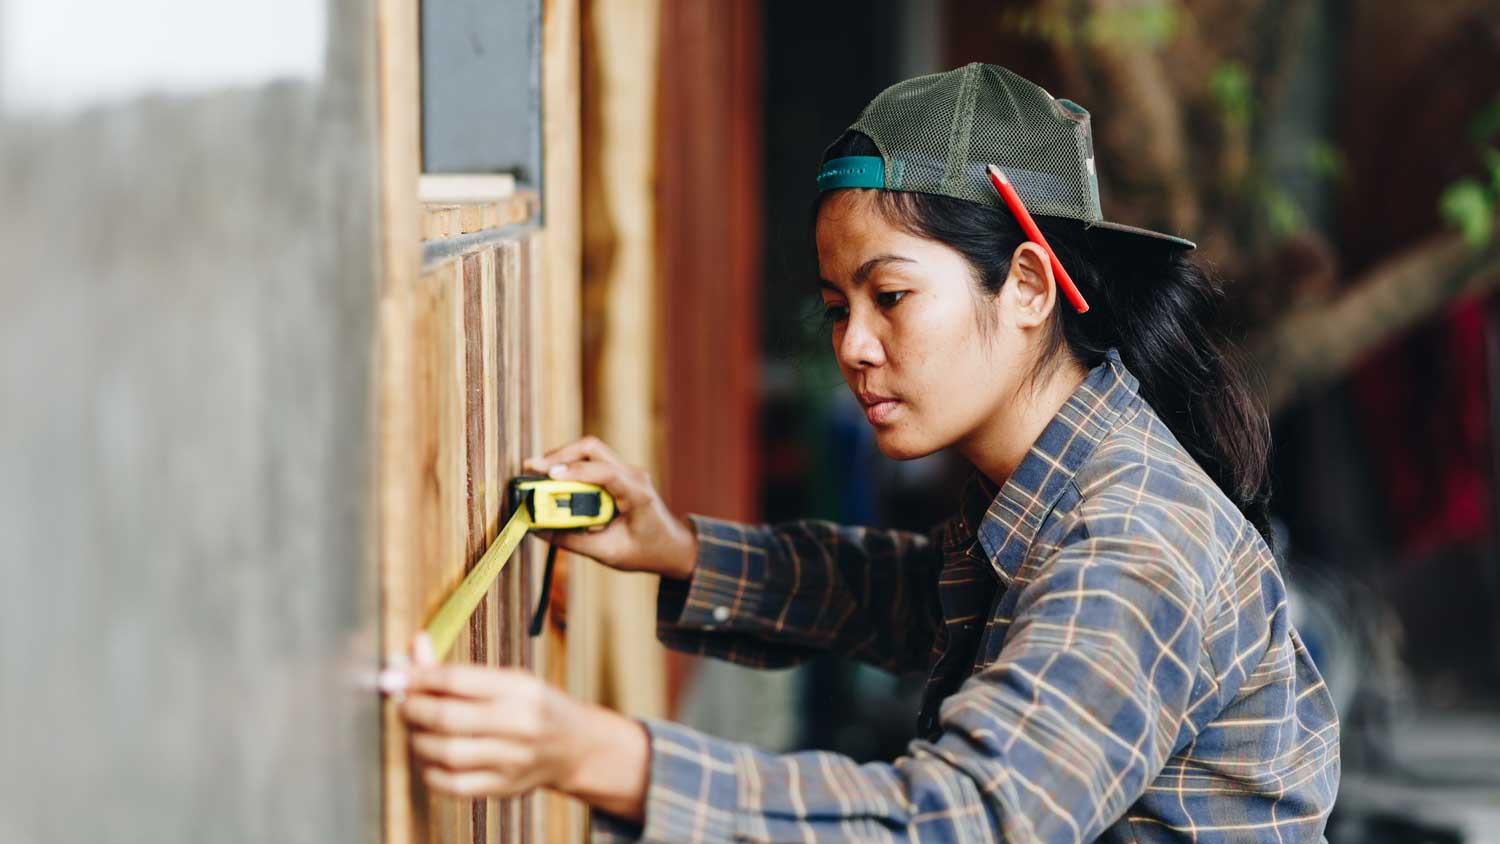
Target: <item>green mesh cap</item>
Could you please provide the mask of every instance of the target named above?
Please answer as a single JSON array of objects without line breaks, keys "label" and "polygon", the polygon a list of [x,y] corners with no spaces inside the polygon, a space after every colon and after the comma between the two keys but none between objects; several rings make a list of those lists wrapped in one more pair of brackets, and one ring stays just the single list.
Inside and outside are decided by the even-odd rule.
[{"label": "green mesh cap", "polygon": [[955,70],[901,81],[876,96],[849,129],[869,136],[882,157],[854,156],[832,159],[822,164],[817,179],[820,192],[846,187],[868,187],[943,195],[1006,209],[1005,204],[990,183],[984,167],[992,163],[1002,168],[1031,214],[1076,219],[1090,226],[1151,238],[1180,247],[1195,248],[1195,244],[1183,238],[1103,220],[1088,111],[1069,100],[1053,98],[1046,90],[1002,67],[973,62]]}]

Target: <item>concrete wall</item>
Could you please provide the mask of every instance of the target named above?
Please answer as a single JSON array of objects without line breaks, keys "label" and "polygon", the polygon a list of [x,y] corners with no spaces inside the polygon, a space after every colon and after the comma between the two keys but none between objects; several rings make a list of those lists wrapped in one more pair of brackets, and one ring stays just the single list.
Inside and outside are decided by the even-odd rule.
[{"label": "concrete wall", "polygon": [[373,12],[366,0],[111,3],[107,0],[0,0],[0,656],[0,842],[335,842],[379,839],[378,700],[360,684],[377,660],[372,464],[376,278]]}]

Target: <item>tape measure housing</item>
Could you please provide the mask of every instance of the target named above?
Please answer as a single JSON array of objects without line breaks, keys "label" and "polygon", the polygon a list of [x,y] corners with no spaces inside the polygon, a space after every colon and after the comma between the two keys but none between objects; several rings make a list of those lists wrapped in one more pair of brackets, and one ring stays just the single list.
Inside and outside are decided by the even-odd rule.
[{"label": "tape measure housing", "polygon": [[579,481],[557,480],[538,475],[523,475],[512,479],[510,488],[512,512],[523,505],[529,510],[533,529],[550,530],[580,529],[609,524],[616,512],[613,497],[600,486]]}]

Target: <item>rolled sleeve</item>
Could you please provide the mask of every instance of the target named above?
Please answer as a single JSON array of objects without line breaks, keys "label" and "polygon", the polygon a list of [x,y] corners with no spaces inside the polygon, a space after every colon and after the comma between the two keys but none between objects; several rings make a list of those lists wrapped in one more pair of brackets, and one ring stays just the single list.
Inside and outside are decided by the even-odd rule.
[{"label": "rolled sleeve", "polygon": [[748,525],[694,514],[688,517],[697,538],[697,558],[690,579],[661,579],[658,595],[658,638],[674,649],[764,668],[790,666],[820,652],[841,653],[896,672],[924,668],[940,621],[936,590],[940,560],[937,543],[926,534],[843,526],[815,519],[775,525]]},{"label": "rolled sleeve", "polygon": [[758,625],[758,614],[765,598],[763,589],[768,577],[764,547],[766,540],[756,527],[694,514],[687,516],[697,539],[698,553],[692,575],[687,579],[662,578],[658,596],[658,622],[666,626],[686,629],[717,630],[755,629]]}]

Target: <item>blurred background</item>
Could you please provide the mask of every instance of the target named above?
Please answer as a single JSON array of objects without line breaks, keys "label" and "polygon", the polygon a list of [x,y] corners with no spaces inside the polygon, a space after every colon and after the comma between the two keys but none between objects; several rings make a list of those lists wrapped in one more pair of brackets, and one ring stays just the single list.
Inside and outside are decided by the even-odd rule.
[{"label": "blurred background", "polygon": [[[480,494],[447,462],[483,424],[462,396],[390,377],[392,362],[441,360],[465,331],[466,271],[481,248],[507,256],[505,284],[536,291],[537,309],[508,317],[503,379],[525,380],[527,416],[503,436],[507,457],[592,432],[653,473],[672,508],[758,522],[813,517],[923,531],[952,512],[963,467],[942,455],[899,464],[882,457],[835,364],[817,293],[810,212],[820,155],[887,84],[974,61],[999,63],[1092,111],[1105,215],[1192,238],[1227,288],[1222,328],[1248,356],[1273,420],[1274,509],[1295,621],[1333,692],[1342,721],[1343,776],[1330,842],[1500,842],[1500,0],[850,0],[220,0],[0,0],[0,487],[0,841],[324,841],[377,839],[403,752],[381,758],[381,708],[365,677],[448,580],[429,580],[387,528],[408,515],[419,531],[442,525]],[[899,756],[913,732],[923,677],[895,677],[832,657],[773,673],[662,653],[651,639],[653,581],[616,581],[565,555],[543,667],[574,694],[779,750],[826,747],[867,761]],[[420,174],[499,174],[505,194],[480,206],[417,201]],[[512,625],[526,611],[519,587],[497,617]],[[392,488],[432,506],[419,512],[388,506]],[[484,811],[476,807],[468,840],[483,840]]]}]

